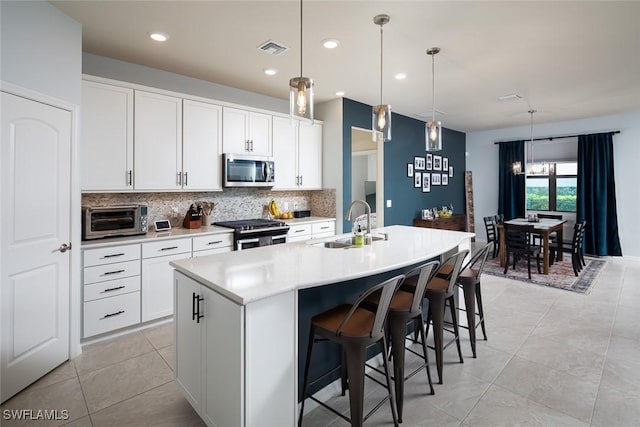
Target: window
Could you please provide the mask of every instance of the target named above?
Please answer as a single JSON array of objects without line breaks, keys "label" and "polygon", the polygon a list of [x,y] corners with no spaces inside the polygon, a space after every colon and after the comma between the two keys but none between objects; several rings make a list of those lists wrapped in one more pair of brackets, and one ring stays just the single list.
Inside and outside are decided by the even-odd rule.
[{"label": "window", "polygon": [[526,177],[526,206],[528,210],[541,210],[571,212],[576,212],[577,190],[577,162],[568,162],[564,163],[551,163],[548,175],[528,174]]}]

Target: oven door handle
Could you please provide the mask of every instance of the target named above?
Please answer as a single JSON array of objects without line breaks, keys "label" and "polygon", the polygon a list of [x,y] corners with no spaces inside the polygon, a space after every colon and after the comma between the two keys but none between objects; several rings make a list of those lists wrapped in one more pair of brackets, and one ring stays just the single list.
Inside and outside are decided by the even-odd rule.
[{"label": "oven door handle", "polygon": [[253,243],[259,242],[259,238],[254,238],[252,239],[242,239],[237,241],[238,244]]}]

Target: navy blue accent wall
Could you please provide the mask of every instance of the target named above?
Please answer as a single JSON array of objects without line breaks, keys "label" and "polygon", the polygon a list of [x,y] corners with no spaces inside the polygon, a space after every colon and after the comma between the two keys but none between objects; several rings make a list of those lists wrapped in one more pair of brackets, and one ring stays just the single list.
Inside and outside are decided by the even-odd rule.
[{"label": "navy blue accent wall", "polygon": [[[420,217],[422,208],[442,207],[453,204],[455,214],[465,214],[464,176],[465,165],[465,133],[443,128],[443,150],[434,154],[449,158],[449,165],[454,167],[454,176],[449,178],[448,186],[431,186],[431,192],[423,193],[421,188],[414,188],[414,179],[407,176],[407,163],[412,163],[416,156],[425,157],[424,122],[398,114],[392,113],[392,139],[384,144],[384,160],[385,200],[392,200],[392,207],[384,209],[385,225],[412,225],[414,218]],[[344,98],[343,103],[343,204],[346,208],[351,202],[351,126],[371,129],[371,106]],[[346,233],[351,230],[350,222],[345,221],[343,226]]]}]

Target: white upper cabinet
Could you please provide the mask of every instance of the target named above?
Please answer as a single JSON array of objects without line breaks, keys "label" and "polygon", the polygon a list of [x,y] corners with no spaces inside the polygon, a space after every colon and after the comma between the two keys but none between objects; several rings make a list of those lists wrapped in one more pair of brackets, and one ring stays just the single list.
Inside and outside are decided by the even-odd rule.
[{"label": "white upper cabinet", "polygon": [[278,117],[273,117],[273,148],[275,167],[275,178],[274,189],[282,190],[287,189],[321,189],[322,183],[322,123],[315,123],[311,126],[307,125],[291,124],[289,119]]},{"label": "white upper cabinet", "polygon": [[272,156],[272,119],[271,115],[259,113],[227,107],[223,107],[223,152],[237,154],[247,153],[257,155]]},{"label": "white upper cabinet", "polygon": [[275,170],[274,189],[298,189],[298,175],[297,162],[298,152],[298,128],[297,124],[292,124],[290,119],[279,117],[273,117],[273,155],[275,166]]},{"label": "white upper cabinet", "polygon": [[183,127],[182,170],[183,174],[182,189],[192,191],[221,190],[221,162],[220,155],[222,151],[222,106],[188,100],[183,100]]},{"label": "white upper cabinet", "polygon": [[304,189],[322,189],[322,124],[315,122],[312,126],[306,125],[299,125],[299,132],[298,165],[299,173],[299,188]]},{"label": "white upper cabinet", "polygon": [[135,143],[134,182],[135,190],[180,190],[184,179],[182,171],[182,99],[174,97],[135,90],[135,115],[134,138]]},{"label": "white upper cabinet", "polygon": [[88,81],[82,81],[82,92],[81,139],[79,146],[80,154],[81,191],[129,191],[133,189],[133,90],[128,88]]}]

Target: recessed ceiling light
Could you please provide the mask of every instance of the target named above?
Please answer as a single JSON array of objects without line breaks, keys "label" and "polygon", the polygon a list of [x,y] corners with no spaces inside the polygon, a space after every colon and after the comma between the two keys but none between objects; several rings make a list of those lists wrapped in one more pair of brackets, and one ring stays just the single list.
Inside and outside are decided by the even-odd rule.
[{"label": "recessed ceiling light", "polygon": [[154,41],[163,42],[167,41],[169,38],[169,36],[167,34],[159,32],[151,32],[153,33],[149,33],[150,38],[154,40]]},{"label": "recessed ceiling light", "polygon": [[394,76],[396,78],[394,79],[401,80],[406,79],[407,75],[404,73],[399,73]]},{"label": "recessed ceiling light", "polygon": [[278,70],[273,68],[267,68],[263,70],[265,75],[272,76],[276,74],[277,74]]},{"label": "recessed ceiling light", "polygon": [[345,95],[345,92],[341,91],[339,91],[335,93],[335,95],[341,97]]},{"label": "recessed ceiling light", "polygon": [[339,46],[340,44],[339,40],[335,39],[326,39],[322,41],[323,48],[324,47],[328,49],[333,49]]},{"label": "recessed ceiling light", "polygon": [[501,101],[504,101],[519,100],[523,97],[517,94],[511,94],[507,95],[504,95],[497,98]]}]

